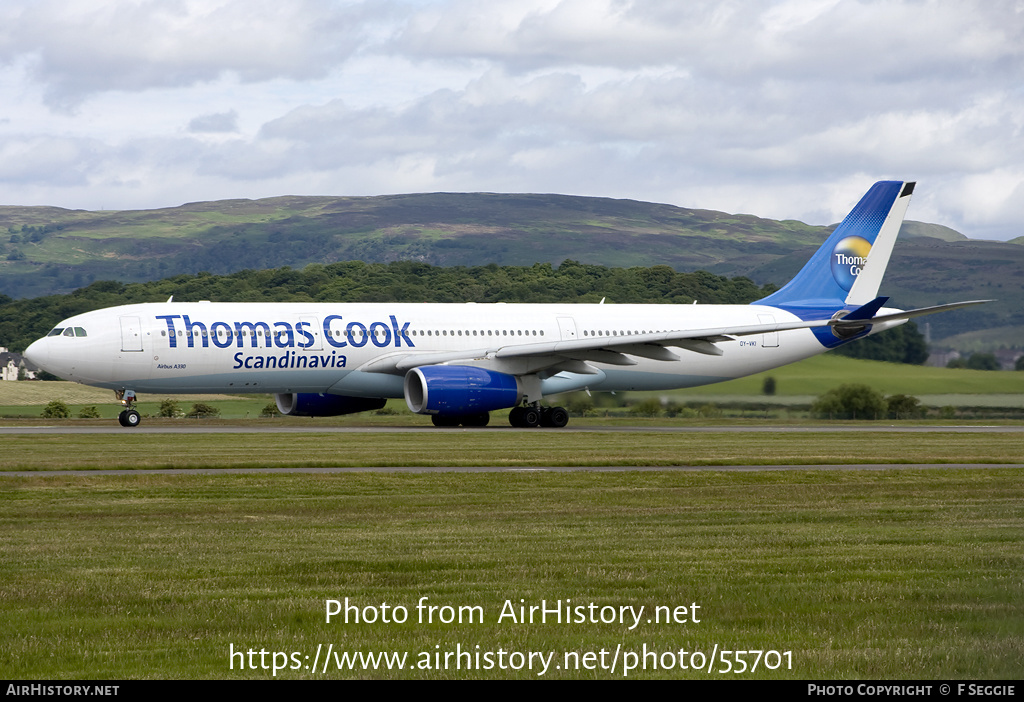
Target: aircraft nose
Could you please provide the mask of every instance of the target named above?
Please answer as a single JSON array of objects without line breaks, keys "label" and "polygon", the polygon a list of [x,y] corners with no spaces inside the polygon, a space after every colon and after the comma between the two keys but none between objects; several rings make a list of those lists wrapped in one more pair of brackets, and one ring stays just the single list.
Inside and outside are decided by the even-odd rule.
[{"label": "aircraft nose", "polygon": [[42,338],[32,343],[25,351],[23,355],[33,366],[46,369],[49,361],[49,345],[46,338]]}]

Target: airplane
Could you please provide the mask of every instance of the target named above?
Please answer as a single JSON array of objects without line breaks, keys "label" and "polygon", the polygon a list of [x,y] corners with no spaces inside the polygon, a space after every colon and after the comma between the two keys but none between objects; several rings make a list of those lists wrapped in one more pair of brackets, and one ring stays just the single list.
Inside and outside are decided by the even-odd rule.
[{"label": "airplane", "polygon": [[293,416],[334,416],[379,409],[391,398],[404,398],[411,412],[430,415],[435,426],[486,426],[493,411],[509,409],[509,423],[516,427],[565,427],[570,417],[563,407],[542,407],[543,397],[570,391],[668,390],[726,381],[792,363],[907,322],[909,318],[981,304],[983,299],[904,311],[883,306],[889,300],[877,294],[914,187],[915,182],[882,181],[875,183],[793,279],[781,289],[749,305],[422,303],[262,303],[174,302],[134,304],[93,311],[66,319],[24,352],[30,362],[62,378],[113,390],[124,408],[118,417],[122,427],[138,427],[137,393],[273,393],[280,413]]}]

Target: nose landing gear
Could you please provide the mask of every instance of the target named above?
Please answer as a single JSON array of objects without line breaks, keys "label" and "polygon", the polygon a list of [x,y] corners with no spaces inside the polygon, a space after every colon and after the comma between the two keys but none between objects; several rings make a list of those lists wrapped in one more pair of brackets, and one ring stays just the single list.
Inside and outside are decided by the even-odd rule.
[{"label": "nose landing gear", "polygon": [[132,407],[136,400],[136,395],[134,391],[121,389],[120,391],[115,391],[115,395],[125,408],[118,416],[118,421],[122,427],[131,428],[137,427],[141,421],[141,415]]}]

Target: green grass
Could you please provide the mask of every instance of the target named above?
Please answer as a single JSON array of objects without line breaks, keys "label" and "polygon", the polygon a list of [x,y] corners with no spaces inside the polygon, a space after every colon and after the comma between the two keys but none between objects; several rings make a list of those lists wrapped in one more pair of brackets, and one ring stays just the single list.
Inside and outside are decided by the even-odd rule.
[{"label": "green grass", "polygon": [[[980,371],[925,367],[857,360],[827,354],[749,377],[723,383],[682,390],[619,393],[613,397],[604,393],[594,394],[599,401],[631,403],[652,396],[679,402],[699,401],[779,405],[808,404],[817,396],[844,383],[865,383],[889,395],[902,393],[919,397],[928,405],[938,407],[948,405],[970,407],[1020,407],[1024,401],[1024,373],[1012,371]],[[0,417],[37,417],[49,400],[60,399],[71,405],[75,415],[82,406],[96,405],[104,418],[114,418],[121,409],[110,391],[68,382],[0,382]],[[141,395],[140,412],[155,416],[163,399],[174,398],[185,411],[196,401],[208,402],[220,408],[224,418],[255,418],[272,399],[269,395],[208,395]],[[330,421],[333,423],[393,423],[390,419],[380,419],[364,414]],[[772,397],[761,394],[765,376],[776,378],[777,392]],[[492,424],[505,424],[505,412],[496,412],[492,414]],[[404,413],[404,401],[391,400],[388,407]],[[415,418],[406,413],[406,422],[427,423],[426,418]],[[556,403],[565,399],[554,397]]]},{"label": "green grass", "polygon": [[[909,433],[895,432],[803,431],[745,432],[707,431],[691,432],[593,431],[441,430],[430,428],[423,432],[399,433],[352,432],[340,433],[260,433],[259,428],[270,423],[252,422],[253,433],[163,434],[116,432],[105,434],[5,434],[0,471],[115,468],[216,468],[408,466],[440,467],[481,466],[518,467],[570,466],[775,465],[943,463],[1024,463],[1024,433],[951,433],[940,430]],[[212,427],[217,423],[180,420],[166,425],[185,426],[185,421]]]},{"label": "green grass", "polygon": [[630,396],[661,395],[681,398],[732,395],[758,396],[769,402],[772,397],[762,395],[764,377],[771,376],[777,380],[776,396],[816,396],[845,383],[862,383],[872,386],[888,395],[901,393],[915,396],[942,394],[999,395],[1024,395],[1024,373],[1013,371],[980,371],[887,363],[847,358],[836,355],[824,354],[783,367],[731,381],[689,389],[648,393],[630,393]]},{"label": "green grass", "polygon": [[[1018,679],[1024,669],[1024,495],[1019,470],[996,469],[967,471],[614,473],[370,474],[243,476],[11,477],[0,479],[0,562],[4,563],[0,596],[0,676],[10,679],[272,678],[272,670],[232,670],[229,648],[314,656],[318,645],[351,651],[397,651],[412,657],[454,650],[553,652],[560,664],[566,652],[641,651],[767,649],[791,652],[792,668],[738,675],[689,671],[634,671],[631,677],[842,679]],[[645,607],[699,605],[700,623],[620,625],[498,622],[505,601],[532,605],[560,600],[584,605]],[[327,671],[279,670],[282,678],[536,678],[537,672],[502,670]],[[406,606],[411,614],[406,624],[325,622],[325,600],[349,598],[360,607]],[[423,597],[437,606],[479,605],[485,616],[480,623],[419,624],[414,606]],[[621,679],[620,670],[551,670],[546,677]],[[322,447],[322,441],[294,438],[296,452]],[[386,454],[394,436],[381,441]]]}]

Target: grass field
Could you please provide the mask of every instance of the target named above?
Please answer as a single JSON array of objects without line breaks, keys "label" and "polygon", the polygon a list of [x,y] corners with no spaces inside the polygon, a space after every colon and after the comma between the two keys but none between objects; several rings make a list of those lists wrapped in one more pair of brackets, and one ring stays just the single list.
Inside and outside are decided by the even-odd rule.
[{"label": "grass field", "polygon": [[[611,431],[620,419],[579,419],[564,431],[261,432],[259,428],[428,424],[424,417],[366,415],[341,418],[251,420],[252,433],[149,434],[128,431],[105,434],[33,434],[4,431],[0,473],[0,677],[11,679],[250,678],[622,678],[626,662],[649,665],[628,677],[842,679],[1017,679],[1024,673],[1024,437],[1020,432],[883,431],[889,423],[858,423],[859,431],[837,431],[833,424],[774,432],[658,432],[654,426],[671,420],[627,420],[652,431]],[[957,390],[973,398],[1014,397],[1018,374],[935,371],[843,361],[839,364],[775,370],[780,398],[799,396],[801,379],[818,375],[816,394],[855,375],[889,393],[961,383]],[[529,470],[544,465],[728,465],[958,462],[1020,464],[1022,468],[861,470],[554,472]],[[453,467],[452,471],[426,474],[365,473],[284,475],[97,475],[95,468],[196,468],[404,465]],[[602,621],[519,622],[499,617],[506,604],[563,608],[568,599],[574,606],[645,608],[638,624]],[[59,388],[82,393],[61,400],[117,411],[107,392],[64,383],[3,383],[0,404],[37,413]],[[407,656],[402,669],[325,660],[328,645],[335,654],[387,652]],[[259,410],[268,397],[177,397],[182,408],[197,400],[221,405],[227,417]],[[325,622],[326,601],[348,598],[372,623]],[[424,597],[444,613],[480,614],[474,621],[419,623],[416,605]],[[655,609],[693,606],[682,623],[647,622]],[[382,604],[409,612],[405,623],[381,623]],[[454,468],[477,465],[516,467],[515,472],[465,473]],[[778,651],[751,671],[756,654],[722,656],[721,651]],[[712,387],[725,394],[760,393],[756,377],[751,388]],[[695,670],[697,657],[716,653],[711,670]],[[179,427],[192,420],[150,420],[145,425]],[[71,476],[46,475],[59,467],[81,471]]]},{"label": "grass field", "polygon": [[[916,396],[927,406],[1024,408],[1024,373],[1009,371],[979,371],[890,364],[824,355],[767,372],[729,382],[682,390],[609,394],[595,392],[595,399],[604,406],[626,404],[652,397],[679,403],[707,402],[729,404],[758,404],[784,410],[795,405],[808,405],[818,396],[844,383],[865,383],[888,395],[900,393]],[[83,407],[95,406],[104,419],[115,419],[120,409],[110,391],[67,382],[0,382],[0,417],[38,417],[49,400],[60,399],[68,404],[74,417]],[[222,418],[256,418],[273,397],[268,395],[201,395],[167,396],[142,394],[138,409],[145,416],[156,416],[161,401],[170,396],[184,412],[195,402],[206,402],[220,409]],[[364,414],[328,419],[331,424],[392,424],[394,419]],[[429,425],[429,419],[408,414],[403,400],[392,400],[388,407],[405,415],[403,422]],[[776,379],[776,395],[761,394],[766,375]],[[494,412],[491,423],[505,424],[504,412]],[[553,402],[564,402],[565,398],[554,397]]]},{"label": "grass field", "polygon": [[[1024,669],[1024,494],[1019,470],[900,470],[878,472],[805,470],[777,472],[493,473],[63,477],[1,478],[0,676],[11,679],[238,678],[278,678],[537,678],[541,659],[531,671],[516,654],[550,654],[546,678],[623,678],[623,662],[639,664],[646,645],[648,670],[634,669],[629,677],[749,678],[1018,679]],[[645,608],[639,624],[621,623],[498,620],[505,604],[556,607],[567,600],[583,606]],[[404,670],[329,665],[306,669],[331,644],[334,652],[393,652],[408,655]],[[365,615],[406,607],[406,623],[324,621],[326,601],[347,599]],[[462,623],[419,623],[415,605],[423,599],[438,607],[471,607]],[[780,654],[741,674],[719,672],[740,660],[722,650],[772,650]],[[473,654],[505,655],[506,668],[477,669],[470,657],[433,667],[458,647]],[[684,607],[685,623],[647,622],[656,607]],[[712,672],[692,669],[716,651]],[[255,650],[254,660],[228,654]]]},{"label": "grass field", "polygon": [[1024,394],[1024,373],[1012,371],[981,371],[927,367],[860,360],[825,354],[790,365],[732,381],[683,390],[654,393],[682,397],[708,397],[738,395],[759,396],[767,402],[772,398],[762,395],[764,378],[770,376],[776,378],[776,396],[782,397],[795,395],[816,396],[844,383],[865,383],[888,395],[901,393],[915,396],[944,394],[1013,396]]},{"label": "grass field", "polygon": [[120,431],[108,434],[5,434],[0,471],[171,468],[251,468],[399,466],[452,467],[492,466],[505,467],[544,467],[720,465],[775,465],[950,463],[1024,463],[1024,433],[951,433],[936,429],[912,433],[821,430],[797,432],[735,432],[711,430],[698,432],[591,431],[439,430],[434,428],[412,433],[259,433],[260,422],[252,422],[253,433],[151,434]]}]

